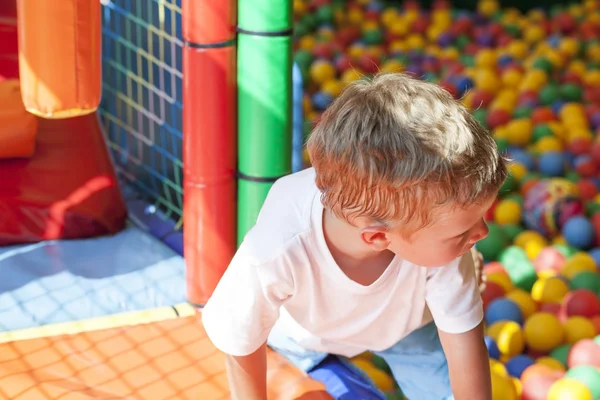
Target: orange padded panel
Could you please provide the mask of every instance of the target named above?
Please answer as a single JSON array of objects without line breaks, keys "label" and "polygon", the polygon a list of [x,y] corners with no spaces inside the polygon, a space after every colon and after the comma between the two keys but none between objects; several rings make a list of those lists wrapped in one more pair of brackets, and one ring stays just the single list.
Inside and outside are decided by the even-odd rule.
[{"label": "orange padded panel", "polygon": [[19,40],[19,64],[23,101],[27,110],[36,115],[47,118],[63,118],[86,114],[95,111],[99,105],[101,94],[101,37],[100,2],[96,0],[17,0]]},{"label": "orange padded panel", "polygon": [[38,126],[38,118],[27,112],[21,100],[21,94],[19,86],[19,81],[15,79],[11,79],[0,82],[0,158],[14,158],[29,157],[33,155],[35,148],[36,135]]},{"label": "orange padded panel", "polygon": [[[190,317],[167,320],[160,322],[65,335],[4,343],[0,345],[0,398],[15,400],[67,400],[118,399],[171,400],[212,400],[229,399],[229,394],[224,355],[214,348],[205,333],[198,314]],[[326,400],[331,398],[325,391],[323,385],[300,372],[276,353],[268,351],[268,400]]]}]

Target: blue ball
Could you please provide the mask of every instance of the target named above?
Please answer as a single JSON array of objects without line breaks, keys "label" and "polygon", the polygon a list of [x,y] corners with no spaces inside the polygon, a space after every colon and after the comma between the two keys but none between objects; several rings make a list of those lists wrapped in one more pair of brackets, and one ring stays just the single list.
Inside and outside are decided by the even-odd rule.
[{"label": "blue ball", "polygon": [[584,216],[575,216],[567,220],[562,229],[562,233],[567,243],[571,246],[576,248],[585,250],[590,248],[594,245],[595,237],[593,224]]},{"label": "blue ball", "polygon": [[451,80],[452,82],[456,87],[461,97],[469,90],[474,87],[474,83],[472,79],[468,77],[464,76],[459,76]]},{"label": "blue ball", "polygon": [[596,264],[596,265],[600,265],[600,248],[598,247],[594,247],[596,248],[591,249],[588,253],[594,260]]},{"label": "blue ball", "polygon": [[490,336],[485,336],[484,339],[488,352],[489,356],[494,359],[499,360],[499,359],[501,355],[496,343],[495,342]]},{"label": "blue ball", "polygon": [[485,315],[486,323],[490,325],[497,321],[508,320],[523,324],[523,317],[522,312],[518,305],[510,299],[504,298],[498,298],[490,302],[487,308]]},{"label": "blue ball", "polygon": [[557,100],[552,104],[552,108],[553,112],[557,115],[559,114],[562,107],[564,106],[565,102],[561,100]]},{"label": "blue ball", "polygon": [[538,164],[540,172],[544,175],[550,177],[560,177],[564,176],[566,169],[567,161],[567,157],[561,152],[548,152],[541,155],[538,160]]},{"label": "blue ball", "polygon": [[321,92],[318,92],[313,95],[312,100],[313,105],[316,110],[322,111],[326,109],[331,103],[334,99],[329,95],[325,93]]},{"label": "blue ball", "polygon": [[517,355],[509,360],[505,365],[508,372],[512,377],[520,378],[524,370],[535,363],[535,361],[532,357],[525,355]]},{"label": "blue ball", "polygon": [[512,148],[512,146],[509,150],[509,155],[514,161],[519,163],[526,167],[529,172],[535,170],[536,163],[533,155],[522,149],[518,148]]},{"label": "blue ball", "polygon": [[498,64],[500,67],[504,67],[510,65],[513,61],[512,57],[508,55],[501,55],[498,59]]}]

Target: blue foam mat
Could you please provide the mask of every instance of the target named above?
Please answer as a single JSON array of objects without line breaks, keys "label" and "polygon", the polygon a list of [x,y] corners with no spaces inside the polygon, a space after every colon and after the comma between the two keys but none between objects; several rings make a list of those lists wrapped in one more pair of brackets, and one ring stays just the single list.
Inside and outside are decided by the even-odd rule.
[{"label": "blue foam mat", "polygon": [[50,241],[29,245],[0,248],[0,331],[20,329],[47,324],[64,322],[170,305],[185,302],[185,268],[183,258],[149,233],[130,225],[123,231],[113,236],[88,239],[63,241]]}]

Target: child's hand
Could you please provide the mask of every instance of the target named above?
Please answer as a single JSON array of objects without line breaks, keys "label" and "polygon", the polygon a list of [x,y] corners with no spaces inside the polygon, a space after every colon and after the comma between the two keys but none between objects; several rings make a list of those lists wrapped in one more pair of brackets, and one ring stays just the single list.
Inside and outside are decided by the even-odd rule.
[{"label": "child's hand", "polygon": [[475,273],[477,281],[478,281],[479,289],[481,293],[485,290],[486,284],[486,279],[485,275],[483,271],[484,260],[482,254],[473,247],[471,250],[471,254],[473,258],[475,269]]}]

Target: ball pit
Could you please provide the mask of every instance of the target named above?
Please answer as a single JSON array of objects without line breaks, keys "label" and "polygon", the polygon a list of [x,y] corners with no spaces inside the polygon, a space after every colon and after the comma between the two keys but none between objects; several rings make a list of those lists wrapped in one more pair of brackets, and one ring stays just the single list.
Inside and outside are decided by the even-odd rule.
[{"label": "ball pit", "polygon": [[[479,0],[475,11],[457,10],[446,0],[434,0],[427,10],[414,1],[352,0],[294,0],[295,34],[295,59],[304,76],[304,111],[307,135],[322,113],[349,82],[371,76],[378,71],[401,71],[438,84],[459,100],[493,136],[500,150],[510,159],[509,176],[486,217],[490,234],[476,245],[485,258],[486,287],[482,295],[485,310],[486,344],[490,357],[494,400],[519,399],[539,400],[600,399],[600,191],[600,0],[587,0],[523,12],[513,8],[503,9],[497,0]],[[353,359],[391,399],[404,399],[383,361],[369,353]]]}]

